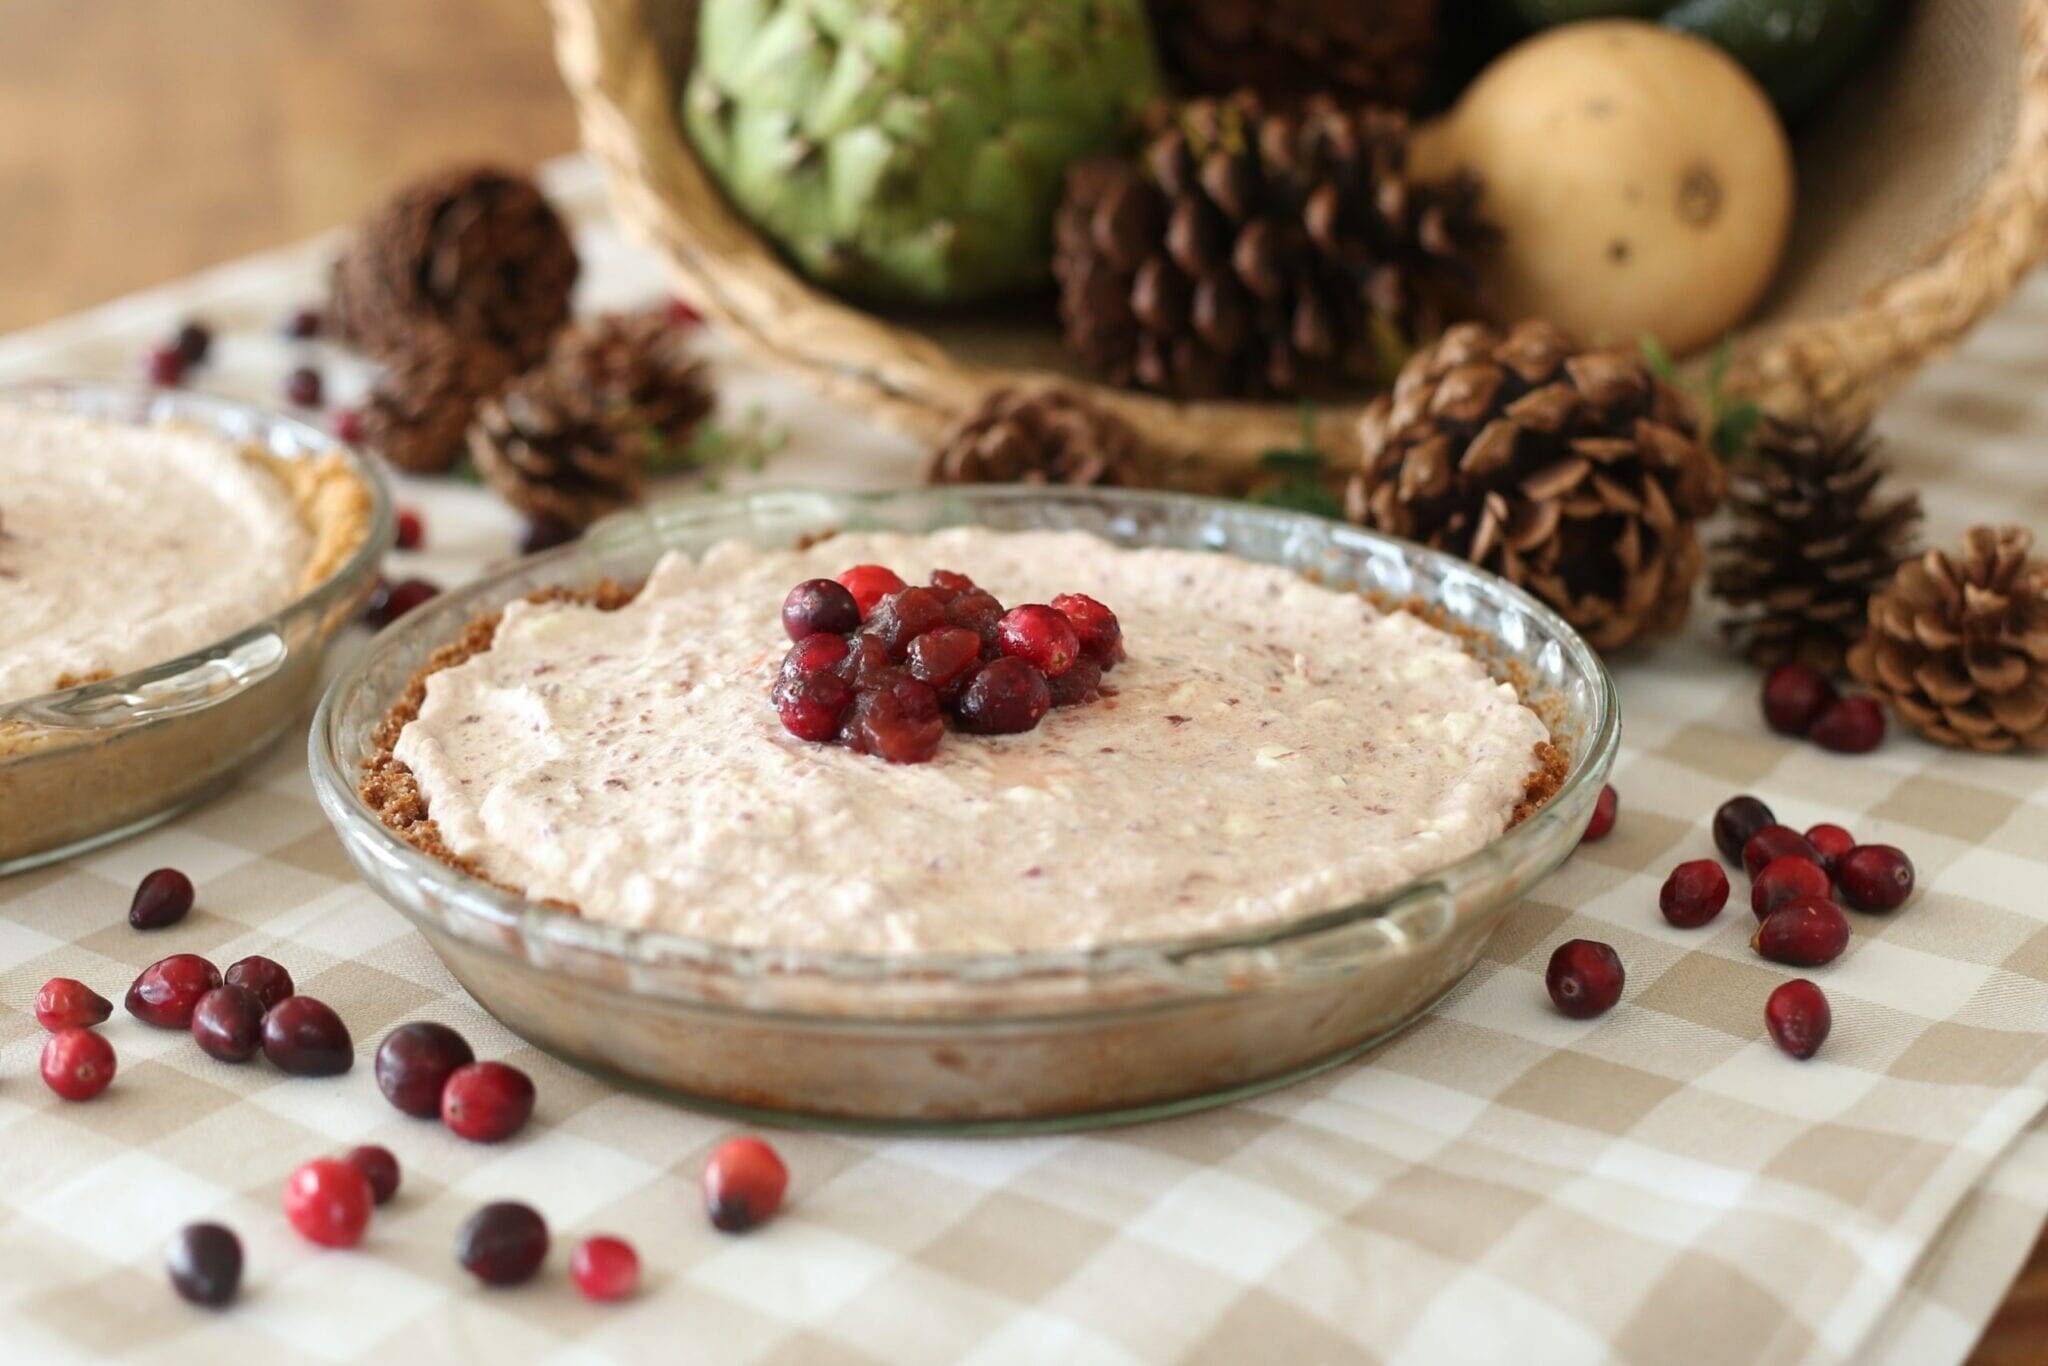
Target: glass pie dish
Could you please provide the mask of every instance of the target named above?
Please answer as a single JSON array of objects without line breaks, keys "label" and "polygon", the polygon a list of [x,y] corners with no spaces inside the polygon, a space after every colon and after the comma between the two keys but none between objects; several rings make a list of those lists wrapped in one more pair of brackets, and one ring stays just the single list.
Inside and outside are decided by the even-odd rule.
[{"label": "glass pie dish", "polygon": [[[747,1116],[848,1126],[1013,1131],[1143,1119],[1230,1100],[1346,1060],[1415,1017],[1465,973],[1514,901],[1575,848],[1615,752],[1620,727],[1613,685],[1595,653],[1554,613],[1512,586],[1459,560],[1315,516],[1177,495],[1094,489],[956,488],[869,494],[778,492],[681,500],[610,518],[573,545],[520,562],[409,614],[331,686],[314,721],[309,754],[316,792],[352,859],[369,883],[415,922],[458,979],[484,1007],[529,1040],[582,1066]],[[431,656],[476,618],[543,589],[639,582],[667,550],[696,554],[734,537],[776,549],[838,530],[932,531],[954,525],[1091,531],[1117,544],[1205,549],[1276,564],[1427,612],[1521,690],[1568,758],[1567,774],[1549,801],[1478,852],[1378,897],[1236,932],[1063,951],[885,956],[745,947],[596,923],[503,890],[419,851],[382,822],[357,790],[378,727]]]},{"label": "glass pie dish", "polygon": [[361,489],[347,497],[348,537],[332,547],[335,566],[281,609],[201,648],[109,679],[0,702],[0,875],[59,859],[148,828],[206,797],[304,715],[303,708],[319,682],[327,643],[362,607],[392,536],[392,508],[381,478],[368,461],[311,425],[237,403],[180,391],[115,383],[41,381],[0,387],[0,402],[144,426],[174,426],[211,433],[277,461],[339,460],[340,465],[308,472],[313,480],[343,475]]}]

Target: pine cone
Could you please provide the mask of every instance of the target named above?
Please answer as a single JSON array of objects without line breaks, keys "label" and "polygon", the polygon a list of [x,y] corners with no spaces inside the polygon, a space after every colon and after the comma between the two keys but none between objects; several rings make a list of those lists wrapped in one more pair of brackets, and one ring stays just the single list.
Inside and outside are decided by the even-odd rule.
[{"label": "pine cone", "polygon": [[1841,670],[1848,647],[1863,634],[1870,595],[1889,580],[1908,553],[1922,510],[1912,494],[1880,499],[1874,496],[1886,472],[1873,458],[1867,427],[1840,433],[1768,419],[1757,429],[1753,464],[1732,481],[1729,498],[1736,527],[1715,545],[1710,590],[1736,610],[1723,625],[1751,661],[1767,668],[1795,660],[1833,674]]},{"label": "pine cone", "polygon": [[388,365],[359,412],[363,445],[400,469],[419,474],[444,473],[460,459],[465,434],[481,400],[502,388],[513,376],[513,362],[502,352],[459,339],[444,330],[430,329],[419,334],[412,349],[398,354]]},{"label": "pine cone", "polygon": [[1009,483],[1142,487],[1148,482],[1144,475],[1145,458],[1138,434],[1125,420],[1072,391],[1056,388],[1031,391],[1007,388],[994,390],[935,447],[927,477],[932,484]]},{"label": "pine cone", "polygon": [[1363,462],[1347,489],[1346,510],[1352,520],[1459,555],[1529,590],[1552,605],[1598,649],[1610,650],[1683,623],[1702,558],[1694,523],[1717,507],[1726,481],[1721,467],[1701,444],[1690,403],[1632,351],[1582,351],[1554,325],[1532,320],[1502,334],[1482,324],[1460,324],[1405,365],[1391,393],[1374,400],[1360,422]]},{"label": "pine cone", "polygon": [[2048,748],[2048,559],[2031,558],[2032,534],[2020,528],[1979,526],[1968,533],[1960,556],[1935,549],[1902,565],[1889,585],[1869,599],[1867,634],[1848,650],[1849,670],[1923,736],[1938,743],[1985,752]]},{"label": "pine cone", "polygon": [[571,291],[580,269],[577,255],[563,222],[530,178],[489,167],[462,167],[430,175],[404,188],[362,224],[332,270],[329,315],[343,340],[387,362],[418,348],[421,330],[437,325],[464,340],[506,351],[521,368],[537,362],[569,316]]},{"label": "pine cone", "polygon": [[1095,158],[1073,168],[1055,221],[1055,270],[1067,343],[1087,364],[1111,381],[1187,398],[1313,394],[1382,386],[1412,342],[1473,311],[1469,252],[1484,235],[1473,182],[1412,183],[1405,174],[1409,124],[1399,112],[1382,108],[1345,109],[1322,97],[1281,112],[1248,94],[1193,102],[1163,116],[1140,162]]},{"label": "pine cone", "polygon": [[1247,86],[1270,98],[1286,98],[1303,91],[1335,93],[1354,99],[1409,106],[1425,93],[1437,44],[1437,0],[1150,0],[1153,25],[1171,64],[1185,81],[1201,90],[1223,93]]}]

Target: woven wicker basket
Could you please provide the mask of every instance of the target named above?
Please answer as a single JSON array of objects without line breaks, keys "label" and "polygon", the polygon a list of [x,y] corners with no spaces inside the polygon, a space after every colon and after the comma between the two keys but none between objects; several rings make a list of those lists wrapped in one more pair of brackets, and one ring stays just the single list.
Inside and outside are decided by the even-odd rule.
[{"label": "woven wicker basket", "polygon": [[[2008,295],[2048,245],[2048,0],[1918,0],[1889,44],[1798,138],[1801,196],[1791,251],[1773,295],[1737,341],[1730,388],[1782,413],[1865,414]],[[949,317],[889,317],[861,310],[809,286],[729,207],[694,156],[676,122],[676,73],[688,70],[695,0],[553,0],[559,61],[576,102],[586,145],[606,166],[620,217],[670,261],[680,290],[752,349],[826,390],[924,436],[937,434],[995,384],[1080,379],[1061,349],[1048,309]],[[1297,440],[1301,415],[1291,404],[1177,403],[1134,392],[1088,386],[1179,462],[1176,483],[1226,485],[1265,449]],[[1316,414],[1323,449],[1341,454],[1355,448],[1355,406],[1325,405]]]}]

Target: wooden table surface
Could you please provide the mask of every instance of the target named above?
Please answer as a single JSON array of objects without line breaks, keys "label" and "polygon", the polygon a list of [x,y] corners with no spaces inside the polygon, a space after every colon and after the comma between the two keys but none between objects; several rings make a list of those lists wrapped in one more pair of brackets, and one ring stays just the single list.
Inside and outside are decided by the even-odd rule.
[{"label": "wooden table surface", "polygon": [[[138,288],[349,221],[402,179],[453,158],[484,158],[528,166],[574,147],[574,119],[553,67],[541,0],[0,0],[0,331],[27,326]],[[1985,1366],[2035,1366],[2048,1359],[2048,1238],[2043,1238],[1973,1359]]]}]

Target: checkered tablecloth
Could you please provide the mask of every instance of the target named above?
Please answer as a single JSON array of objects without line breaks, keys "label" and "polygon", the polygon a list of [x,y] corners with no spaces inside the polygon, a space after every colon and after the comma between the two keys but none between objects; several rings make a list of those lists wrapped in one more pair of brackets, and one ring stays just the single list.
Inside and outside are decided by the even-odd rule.
[{"label": "checkered tablecloth", "polygon": [[[355,1359],[838,1361],[1730,1362],[1957,1361],[1968,1351],[2048,1214],[2048,881],[2048,765],[1942,752],[1902,737],[1855,761],[1769,736],[1756,720],[1756,677],[1718,653],[1704,624],[1619,670],[1627,724],[1620,824],[1517,908],[1479,966],[1430,1016],[1362,1062],[1252,1102],[1183,1120],[1084,1136],[992,1141],[777,1135],[795,1178],[787,1216],[740,1239],[709,1230],[695,1190],[704,1154],[731,1126],[610,1087],[523,1046],[470,1002],[403,920],[355,880],[309,792],[301,742],[288,739],[228,794],[150,835],[0,884],[0,1353],[10,1360]],[[1819,975],[1834,1002],[1835,1032],[1819,1060],[1794,1064],[1763,1038],[1762,1000],[1784,973],[1752,955],[1740,899],[1707,931],[1675,931],[1655,913],[1656,888],[1674,861],[1710,853],[1706,816],[1735,790],[1758,792],[1796,825],[1829,819],[1913,853],[1924,890],[1902,913],[1857,919],[1854,947]],[[359,1065],[338,1080],[212,1063],[185,1038],[115,1017],[118,1081],[91,1105],[60,1103],[35,1080],[34,990],[50,975],[78,976],[114,999],[147,961],[174,951],[274,955],[352,1026]],[[1938,538],[1984,518],[2048,528],[2048,281],[2040,282],[1887,413],[1882,428],[1903,479],[1923,488]],[[138,350],[187,312],[210,318],[222,338],[199,386],[268,403],[288,366],[316,358],[343,402],[368,378],[352,359],[277,338],[277,317],[317,295],[328,243],[311,243],[0,342],[0,375],[131,373]],[[381,1102],[367,1060],[385,1029],[410,1018],[443,1019],[538,1080],[538,1121],[506,1146],[470,1146]],[[770,479],[873,485],[917,478],[912,447],[738,364],[726,365],[728,403],[763,402],[793,437]],[[407,1178],[358,1251],[318,1252],[285,1229],[277,1195],[293,1165],[360,1141],[388,1144]],[[476,1205],[505,1196],[535,1203],[557,1233],[549,1271],[517,1292],[479,1290],[452,1262],[453,1231]],[[401,500],[424,511],[431,545],[403,567],[454,582],[511,552],[513,518],[475,488],[402,481]],[[166,1289],[159,1256],[170,1231],[202,1216],[235,1226],[250,1253],[244,1298],[223,1315],[187,1308]],[[551,184],[582,229],[588,307],[641,303],[661,291],[658,271],[610,230],[588,166],[557,165]],[[1629,970],[1624,1004],[1588,1025],[1549,1008],[1539,978],[1551,946],[1575,934],[1615,943]],[[649,1271],[637,1300],[603,1308],[580,1301],[562,1270],[572,1240],[601,1229],[634,1239]],[[167,863],[195,877],[200,908],[176,930],[143,936],[122,918],[137,876]]]}]

